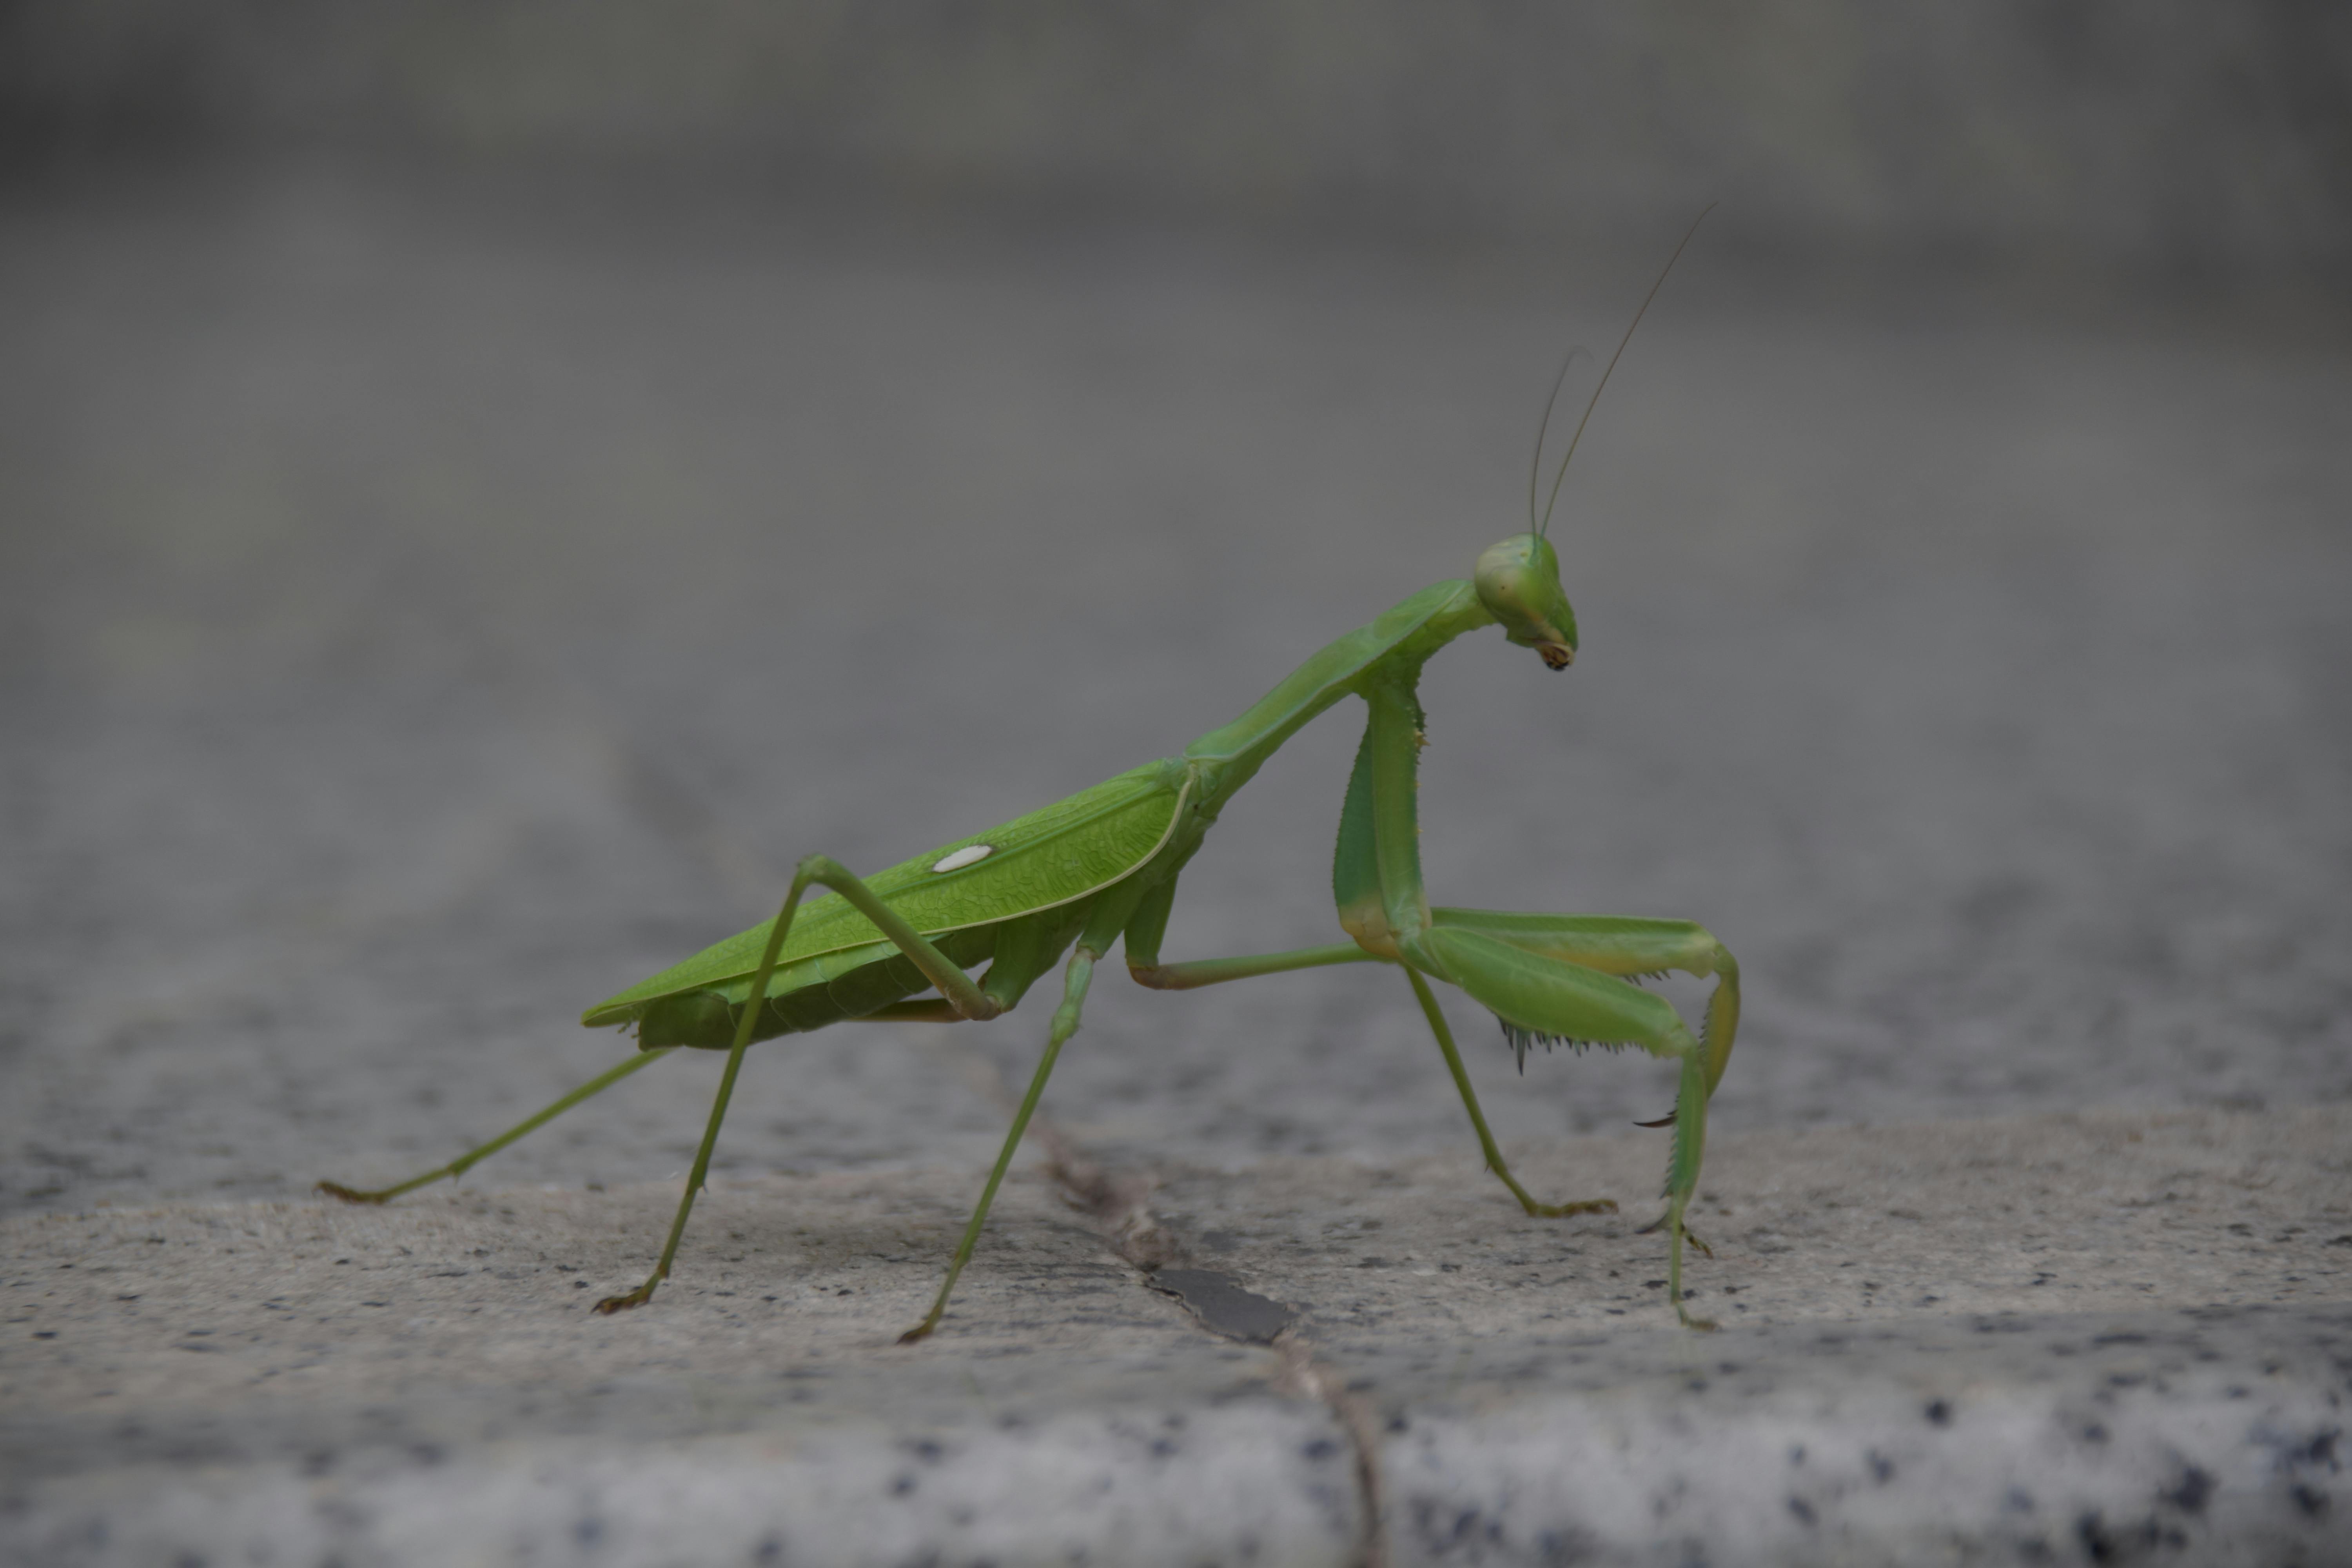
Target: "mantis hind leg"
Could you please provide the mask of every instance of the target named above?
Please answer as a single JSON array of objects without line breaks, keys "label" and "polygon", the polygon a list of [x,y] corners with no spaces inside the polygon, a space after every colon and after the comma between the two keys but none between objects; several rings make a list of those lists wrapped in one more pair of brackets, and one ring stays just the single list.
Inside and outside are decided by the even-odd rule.
[{"label": "mantis hind leg", "polygon": [[403,1194],[441,1179],[454,1179],[483,1159],[515,1142],[569,1110],[670,1052],[670,1048],[658,1048],[634,1056],[488,1141],[470,1150],[447,1163],[383,1190],[359,1190],[329,1180],[317,1183],[317,1190],[348,1203],[381,1205]]},{"label": "mantis hind leg", "polygon": [[759,1023],[769,982],[777,966],[798,906],[810,884],[830,887],[870,919],[936,984],[959,1017],[992,1018],[1003,1012],[1006,1005],[985,994],[936,948],[872,893],[861,879],[828,857],[812,855],[803,859],[768,935],[738,1020],[719,1089],[672,1226],[654,1270],[635,1290],[598,1301],[594,1310],[606,1315],[646,1303],[669,1273],[695,1201],[702,1190],[717,1140],[746,1052]]}]

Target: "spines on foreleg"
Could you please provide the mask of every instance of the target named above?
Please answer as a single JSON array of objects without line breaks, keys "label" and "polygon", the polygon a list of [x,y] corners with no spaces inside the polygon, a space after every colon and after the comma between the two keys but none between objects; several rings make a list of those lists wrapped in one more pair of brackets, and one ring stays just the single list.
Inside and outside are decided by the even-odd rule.
[{"label": "spines on foreleg", "polygon": [[1505,1038],[1514,1052],[1519,1072],[1523,1077],[1528,1055],[1531,1047],[1539,1045],[1548,1052],[1556,1047],[1565,1047],[1579,1055],[1596,1048],[1614,1053],[1627,1049],[1632,1042],[1591,1040],[1554,1034],[1516,1023],[1497,1014],[1496,1019]]}]

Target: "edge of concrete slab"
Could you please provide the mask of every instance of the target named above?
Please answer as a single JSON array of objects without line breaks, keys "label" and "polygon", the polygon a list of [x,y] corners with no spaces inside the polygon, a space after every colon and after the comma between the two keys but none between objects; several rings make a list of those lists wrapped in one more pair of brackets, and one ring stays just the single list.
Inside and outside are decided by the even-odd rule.
[{"label": "edge of concrete slab", "polygon": [[360,1448],[320,1474],[294,1460],[219,1468],[152,1464],[45,1481],[9,1500],[5,1526],[10,1563],[895,1563],[929,1562],[1195,1563],[1203,1560],[1339,1564],[1355,1560],[1363,1528],[1340,1435],[1319,1408],[1264,1399],[1221,1405],[1066,1412],[1036,1421],[853,1431],[747,1433],[641,1444],[618,1435],[499,1441],[457,1449]]},{"label": "edge of concrete slab", "polygon": [[[2206,1563],[2344,1562],[2340,1452],[2352,1373],[2352,1306],[2322,1311],[2072,1318],[1953,1326],[1924,1333],[1853,1324],[1848,1332],[1738,1335],[1728,1360],[1685,1356],[1654,1333],[1589,1337],[1580,1349],[1626,1370],[1601,1387],[1547,1387],[1542,1347],[1514,1347],[1521,1387],[1483,1366],[1450,1398],[1428,1387],[1366,1391],[1377,1412],[1381,1561],[1510,1563],[2116,1562],[2162,1554]],[[232,1466],[151,1461],[11,1484],[0,1514],[6,1561],[29,1564],[243,1563],[1360,1563],[1370,1540],[1344,1427],[1322,1404],[1266,1394],[1066,1411],[1033,1420],[930,1420],[638,1441],[620,1433],[463,1444],[363,1443],[331,1455]]]}]

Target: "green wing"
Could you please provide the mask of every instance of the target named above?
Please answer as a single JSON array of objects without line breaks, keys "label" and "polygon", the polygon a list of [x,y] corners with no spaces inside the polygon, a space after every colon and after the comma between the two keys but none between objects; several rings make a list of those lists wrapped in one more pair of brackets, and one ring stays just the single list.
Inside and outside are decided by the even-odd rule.
[{"label": "green wing", "polygon": [[[1157,852],[1174,829],[1184,791],[1185,769],[1181,762],[1160,760],[992,829],[958,839],[864,879],[871,889],[926,937],[991,924],[1086,897],[1130,873]],[[822,894],[801,903],[768,991],[777,996],[898,952],[875,925],[836,895]],[[770,926],[765,921],[598,1005],[582,1017],[591,1026],[630,1022],[654,999],[692,990],[719,989],[740,1003],[756,966]],[[984,844],[991,852],[974,862],[941,873],[931,868],[945,858]]]}]

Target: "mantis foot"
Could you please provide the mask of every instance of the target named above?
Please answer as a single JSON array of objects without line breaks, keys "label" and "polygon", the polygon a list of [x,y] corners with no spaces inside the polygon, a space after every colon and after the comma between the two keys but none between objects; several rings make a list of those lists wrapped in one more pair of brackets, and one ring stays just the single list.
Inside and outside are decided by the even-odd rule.
[{"label": "mantis foot", "polygon": [[347,1203],[372,1205],[382,1205],[388,1201],[397,1188],[372,1192],[356,1190],[331,1181],[320,1181],[315,1189]]},{"label": "mantis foot", "polygon": [[1529,1215],[1541,1217],[1559,1217],[1590,1213],[1615,1213],[1619,1209],[1614,1200],[1605,1199],[1572,1201],[1557,1204],[1527,1203],[1526,1209]]},{"label": "mantis foot", "polygon": [[1675,1198],[1659,1218],[1635,1233],[1644,1235],[1664,1229],[1668,1231],[1670,1247],[1667,1288],[1679,1321],[1685,1329],[1699,1331],[1715,1331],[1718,1326],[1714,1321],[1696,1316],[1685,1307],[1682,1282],[1682,1244],[1685,1241],[1708,1258],[1714,1258],[1711,1248],[1681,1223],[1682,1198]]},{"label": "mantis foot", "polygon": [[603,1299],[595,1304],[593,1310],[600,1315],[613,1315],[622,1310],[643,1305],[651,1300],[658,1281],[656,1277],[627,1294]]}]

